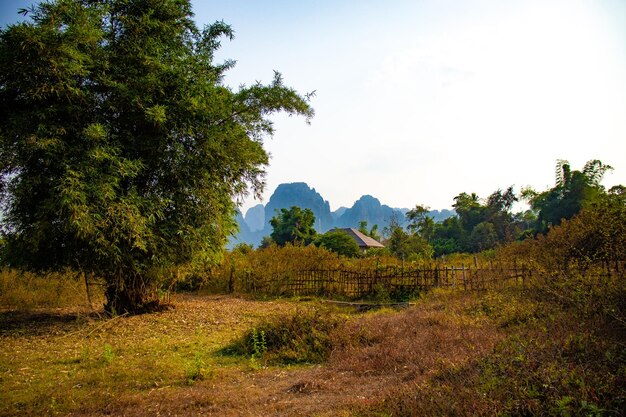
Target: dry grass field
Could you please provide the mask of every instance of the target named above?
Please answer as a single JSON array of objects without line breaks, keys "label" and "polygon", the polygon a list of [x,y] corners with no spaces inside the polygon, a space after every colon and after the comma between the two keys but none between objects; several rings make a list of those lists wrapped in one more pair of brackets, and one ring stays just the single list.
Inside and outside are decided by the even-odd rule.
[{"label": "dry grass field", "polygon": [[[141,416],[384,416],[445,415],[619,415],[623,411],[626,368],[623,332],[607,327],[604,322],[572,320],[571,312],[516,291],[451,293],[435,291],[416,301],[415,306],[400,310],[382,309],[361,313],[348,309],[329,308],[319,300],[285,299],[255,300],[232,296],[198,295],[173,295],[170,309],[152,314],[106,318],[83,307],[4,308],[0,314],[0,415]],[[312,363],[285,359],[295,352],[271,352],[269,322],[280,327],[293,317],[323,317],[333,317],[335,325],[327,336],[331,342],[325,360]],[[258,351],[251,354],[233,354],[229,349],[253,329],[268,329],[255,331]],[[312,329],[291,329],[294,339],[309,337]]]},{"label": "dry grass field", "polygon": [[267,366],[260,361],[220,354],[220,350],[264,318],[316,307],[320,303],[284,300],[254,301],[234,297],[180,295],[175,297],[170,310],[155,314],[107,319],[75,309],[54,309],[25,312],[2,312],[1,319],[2,415],[66,414],[86,416],[107,415],[326,415],[349,414],[362,406],[382,400],[391,388],[407,382],[425,381],[443,369],[459,367],[486,354],[501,337],[497,332],[487,331],[485,318],[466,318],[447,310],[441,302],[425,302],[418,308],[400,311],[382,311],[358,314],[343,310],[332,313],[347,316],[347,333],[337,335],[337,348],[326,365]]}]

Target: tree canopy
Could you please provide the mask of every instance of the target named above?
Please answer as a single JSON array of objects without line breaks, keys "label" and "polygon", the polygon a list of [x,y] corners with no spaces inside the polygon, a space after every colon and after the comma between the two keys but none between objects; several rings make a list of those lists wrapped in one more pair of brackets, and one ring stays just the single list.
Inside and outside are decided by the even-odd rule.
[{"label": "tree canopy", "polygon": [[377,241],[381,241],[381,237],[378,231],[378,226],[379,225],[375,224],[370,228],[368,230],[368,222],[364,220],[363,220],[359,222],[359,226],[358,230],[365,235],[370,237]]},{"label": "tree canopy", "polygon": [[[396,218],[392,218],[388,227],[389,237],[386,242],[386,249],[393,255],[402,259],[430,258],[433,253],[432,248],[424,237],[416,229],[413,225],[415,223],[410,223],[409,233],[407,233]],[[409,212],[406,217],[412,222],[414,220]]]},{"label": "tree canopy", "polygon": [[559,225],[561,221],[570,219],[585,207],[597,201],[605,192],[604,188],[600,183],[605,173],[613,168],[609,165],[604,164],[598,160],[591,160],[587,162],[581,171],[571,169],[569,162],[565,160],[558,160],[556,166],[555,175],[556,179],[555,186],[543,192],[539,193],[531,189],[524,190],[523,195],[529,202],[531,206],[538,214],[536,230],[542,233],[547,231],[549,227]]},{"label": "tree canopy", "polygon": [[348,257],[355,257],[359,255],[360,249],[354,238],[351,237],[348,233],[341,229],[334,229],[316,237],[315,242],[314,242],[316,246],[324,248],[341,255]]},{"label": "tree canopy", "polygon": [[481,199],[476,193],[470,193],[462,192],[455,197],[453,206],[457,215],[446,219],[442,222],[436,224],[428,214],[428,208],[418,205],[414,209],[407,211],[408,229],[419,236],[431,246],[435,256],[443,255],[458,252],[478,252],[491,249],[500,244],[511,242],[520,236],[523,230],[523,225],[521,220],[511,213],[513,203],[519,201],[511,186],[504,190],[498,189],[485,199]]},{"label": "tree canopy", "polygon": [[315,217],[313,213],[310,209],[302,209],[296,206],[294,206],[289,209],[283,208],[270,220],[270,225],[274,228],[271,234],[271,238],[278,246],[283,246],[288,243],[308,245],[313,242],[316,232],[313,226],[315,222]]},{"label": "tree canopy", "polygon": [[[481,199],[477,194],[462,192],[455,197],[453,206],[457,215],[434,225],[427,216],[427,208],[418,205],[407,213],[408,225],[409,230],[425,239],[433,248],[435,256],[458,252],[479,252],[547,231],[549,227],[558,225],[564,220],[570,219],[581,212],[584,208],[592,206],[606,197],[607,193],[601,183],[604,174],[612,168],[598,160],[589,160],[581,171],[571,170],[569,163],[564,160],[558,160],[556,170],[556,185],[542,193],[529,189],[523,190],[520,196],[516,195],[512,186],[504,190],[498,189],[485,199]],[[517,213],[512,212],[514,203],[519,201],[520,197],[530,203],[530,209]],[[610,192],[616,195],[624,191],[623,186],[616,186]]]},{"label": "tree canopy", "polygon": [[264,186],[264,168],[269,161],[262,140],[274,130],[268,115],[281,111],[310,117],[314,114],[306,98],[284,85],[278,72],[270,84],[257,83],[234,91],[221,83],[225,72],[235,64],[231,60],[216,64],[213,58],[222,38],[233,39],[232,27],[220,21],[199,30],[192,19],[191,4],[186,0],[58,0],[39,4],[26,12],[31,20],[0,30],[0,195],[3,213],[2,230],[5,237],[4,262],[39,269],[71,267],[106,278],[108,311],[140,311],[153,301],[149,296],[155,270],[184,263],[215,261],[236,226],[234,221],[235,199],[251,191],[258,194]]}]

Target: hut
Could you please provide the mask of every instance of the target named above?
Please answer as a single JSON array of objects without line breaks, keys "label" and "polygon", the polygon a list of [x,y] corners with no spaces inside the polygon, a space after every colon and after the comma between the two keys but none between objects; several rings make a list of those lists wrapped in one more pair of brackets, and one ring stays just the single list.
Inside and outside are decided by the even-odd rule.
[{"label": "hut", "polygon": [[353,228],[338,228],[332,230],[337,231],[342,231],[346,233],[354,239],[363,252],[365,252],[369,249],[374,248],[384,248],[385,246],[376,240],[364,234],[357,229]]}]

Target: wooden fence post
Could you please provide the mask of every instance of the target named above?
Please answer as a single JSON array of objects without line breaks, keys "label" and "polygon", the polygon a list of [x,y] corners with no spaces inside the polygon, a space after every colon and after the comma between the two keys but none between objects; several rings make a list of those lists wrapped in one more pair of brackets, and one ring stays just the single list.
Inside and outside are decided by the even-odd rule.
[{"label": "wooden fence post", "polygon": [[455,288],[456,280],[455,267],[451,267],[452,269],[452,287]]},{"label": "wooden fence post", "polygon": [[463,288],[465,292],[467,290],[466,283],[466,275],[465,266],[463,262],[462,266],[462,270],[463,284]]}]

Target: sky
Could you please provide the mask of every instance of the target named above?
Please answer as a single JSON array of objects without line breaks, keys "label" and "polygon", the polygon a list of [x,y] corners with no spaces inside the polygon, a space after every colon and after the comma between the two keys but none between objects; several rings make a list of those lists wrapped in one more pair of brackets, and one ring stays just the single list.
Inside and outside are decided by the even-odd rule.
[{"label": "sky", "polygon": [[[242,84],[271,81],[274,69],[282,73],[285,84],[303,93],[316,91],[311,103],[317,113],[308,126],[301,117],[274,116],[276,134],[264,142],[271,155],[264,204],[280,183],[305,181],[331,204],[331,209],[350,205],[366,193],[393,207],[414,207],[417,203],[435,209],[450,208],[459,192],[474,192],[483,197],[514,184],[516,192],[528,185],[542,192],[553,185],[556,160],[567,159],[574,169],[581,169],[587,160],[598,159],[615,168],[605,176],[604,185],[626,184],[626,0],[398,0],[391,2],[363,0],[308,0],[292,1],[194,0],[193,5],[199,27],[221,19],[234,28],[235,40],[224,40],[216,60],[235,59],[238,64],[226,75],[225,82],[235,90]],[[33,1],[0,0],[0,25],[16,20],[15,9]],[[244,202],[242,210],[259,203],[251,197]]]}]

